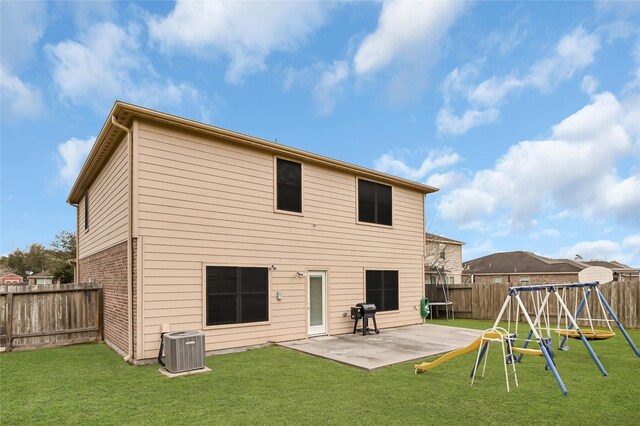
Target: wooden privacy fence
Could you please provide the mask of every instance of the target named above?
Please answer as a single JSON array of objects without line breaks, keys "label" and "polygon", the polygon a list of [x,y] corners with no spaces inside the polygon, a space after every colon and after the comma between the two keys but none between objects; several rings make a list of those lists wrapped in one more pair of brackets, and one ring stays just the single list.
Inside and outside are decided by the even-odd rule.
[{"label": "wooden privacy fence", "polygon": [[0,347],[7,351],[45,347],[49,347],[103,340],[102,289],[100,285],[80,283],[82,284],[40,285],[0,286]]},{"label": "wooden privacy fence", "polygon": [[[508,289],[513,285],[507,284],[457,284],[447,286],[449,300],[453,301],[456,318],[495,320],[508,294]],[[630,328],[640,328],[640,281],[606,283],[599,286],[600,290],[623,325]],[[582,288],[558,290],[568,308],[573,314],[582,296]],[[588,306],[592,319],[605,318],[600,304],[596,296],[592,291]],[[430,300],[437,300],[442,299],[442,285],[425,284],[425,295]],[[534,306],[538,304],[536,292],[519,293],[530,315],[534,310]],[[554,295],[549,298],[549,316],[553,327],[557,327],[557,320],[558,304]],[[595,321],[593,327],[606,328],[606,322]],[[587,311],[585,307],[579,318],[587,318]],[[581,326],[588,325],[588,321],[578,321]],[[565,319],[563,315],[561,326],[565,327]],[[512,320],[515,315],[515,309],[512,314]],[[508,318],[505,313],[504,320]]]}]

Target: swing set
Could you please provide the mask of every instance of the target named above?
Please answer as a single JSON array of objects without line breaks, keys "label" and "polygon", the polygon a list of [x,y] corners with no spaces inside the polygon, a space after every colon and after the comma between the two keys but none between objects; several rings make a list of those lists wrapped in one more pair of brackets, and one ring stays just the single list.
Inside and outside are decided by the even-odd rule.
[{"label": "swing set", "polygon": [[[542,355],[546,361],[545,369],[552,372],[563,394],[567,395],[567,390],[554,363],[554,354],[552,342],[552,331],[562,337],[557,349],[562,351],[570,349],[565,344],[568,338],[580,339],[603,376],[608,376],[607,372],[590,344],[589,340],[607,339],[616,335],[610,324],[615,323],[637,356],[640,357],[640,352],[615,314],[599,288],[599,281],[588,283],[552,284],[531,286],[511,287],[493,327],[485,331],[479,341],[477,358],[471,376],[473,385],[478,367],[484,357],[483,377],[490,343],[495,342],[501,343],[504,360],[505,376],[507,383],[507,391],[509,391],[509,381],[508,364],[512,364],[512,370],[516,386],[518,386],[515,364],[521,362],[523,355]],[[522,347],[516,347],[518,328],[521,315],[526,319],[529,331]],[[602,318],[593,318],[589,306],[589,298],[593,293],[596,297]],[[568,293],[572,288],[575,293],[575,299],[573,315],[565,301]],[[556,328],[552,327],[550,308],[552,294],[555,298],[556,306]],[[526,293],[530,294],[534,318],[529,314],[522,297]],[[594,322],[604,322],[608,329],[604,330],[594,328]],[[497,326],[507,313],[507,329]],[[535,339],[540,349],[529,349],[528,345]],[[588,322],[588,328],[581,329],[577,321]],[[587,317],[579,317],[584,309]],[[512,322],[515,326],[512,332]]]}]

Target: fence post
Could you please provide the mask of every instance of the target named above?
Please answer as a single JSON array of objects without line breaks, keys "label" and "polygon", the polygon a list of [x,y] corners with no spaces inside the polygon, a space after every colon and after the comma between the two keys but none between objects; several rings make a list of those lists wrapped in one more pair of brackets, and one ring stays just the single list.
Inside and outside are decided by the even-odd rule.
[{"label": "fence post", "polygon": [[104,326],[103,293],[103,288],[99,288],[97,296],[98,302],[97,310],[98,308],[98,316],[99,340],[102,341],[104,340]]},{"label": "fence post", "polygon": [[8,352],[11,352],[12,341],[13,315],[13,296],[12,292],[7,294],[6,319],[6,346],[5,350]]}]

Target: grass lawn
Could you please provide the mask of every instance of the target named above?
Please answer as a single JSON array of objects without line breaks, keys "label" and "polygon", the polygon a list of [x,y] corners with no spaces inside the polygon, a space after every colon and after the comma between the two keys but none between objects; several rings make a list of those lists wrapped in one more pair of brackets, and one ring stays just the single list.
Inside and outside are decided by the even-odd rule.
[{"label": "grass lawn", "polygon": [[[211,373],[170,379],[160,374],[157,366],[130,366],[104,344],[88,344],[61,348],[0,355],[0,423],[4,425],[25,423],[174,424],[365,424],[536,424],[617,425],[640,424],[640,362],[620,333],[611,340],[593,342],[593,346],[610,375],[603,378],[580,341],[571,340],[571,350],[557,354],[555,363],[569,391],[568,398],[562,395],[551,373],[544,370],[544,358],[530,356],[517,366],[520,386],[506,393],[503,368],[497,345],[491,351],[486,376],[470,388],[468,375],[477,354],[471,353],[448,362],[437,368],[419,375],[415,374],[411,362],[368,372],[280,347],[274,347],[206,358]],[[490,325],[488,321],[456,320],[433,323],[483,329]],[[640,344],[640,330],[629,330],[636,344]]]}]

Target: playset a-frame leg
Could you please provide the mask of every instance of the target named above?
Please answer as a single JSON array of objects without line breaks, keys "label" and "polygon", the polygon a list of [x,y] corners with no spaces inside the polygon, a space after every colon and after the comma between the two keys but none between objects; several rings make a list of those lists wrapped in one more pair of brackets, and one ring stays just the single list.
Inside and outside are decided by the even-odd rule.
[{"label": "playset a-frame leg", "polygon": [[631,347],[635,353],[637,357],[640,357],[640,352],[631,339],[624,327],[615,314],[604,296],[596,286],[596,291],[600,299],[609,313],[611,317],[616,323],[618,327]]},{"label": "playset a-frame leg", "polygon": [[[575,318],[578,318],[580,314],[586,303],[591,291],[590,287],[586,292],[579,305],[575,313]],[[565,335],[562,339],[558,346],[558,350],[559,349],[563,348],[565,343],[568,338],[569,337]],[[569,325],[567,329],[570,330],[573,328],[573,323],[569,324]]]},{"label": "playset a-frame leg", "polygon": [[546,361],[556,380],[560,388],[564,395],[569,394],[565,386],[545,345],[542,345],[541,337],[538,333],[536,327],[532,321],[522,301],[518,292],[515,292],[515,297],[536,339],[540,344],[540,348]]},{"label": "playset a-frame leg", "polygon": [[603,375],[606,376],[608,375],[604,367],[597,356],[595,352],[587,340],[578,326],[576,321],[569,311],[568,307],[567,307],[562,299],[559,295],[556,290],[553,290],[556,294],[557,299],[564,310],[570,321],[574,326],[580,337],[580,338],[587,349],[592,358]]}]

